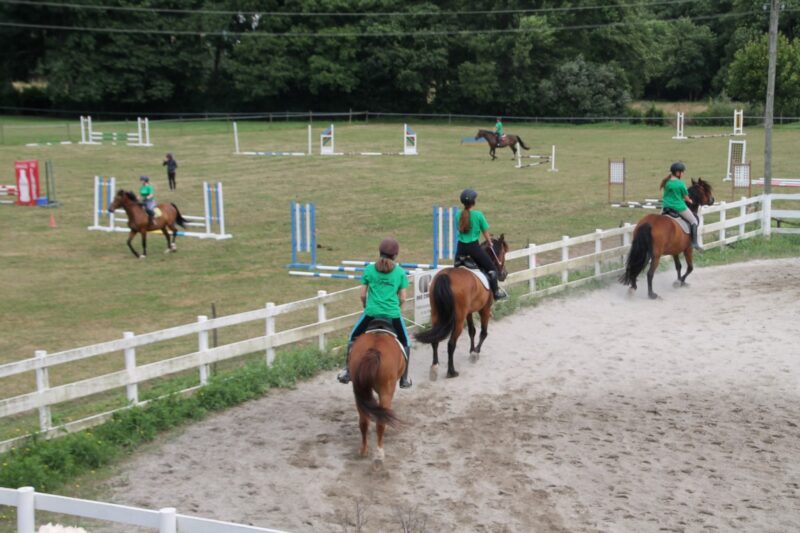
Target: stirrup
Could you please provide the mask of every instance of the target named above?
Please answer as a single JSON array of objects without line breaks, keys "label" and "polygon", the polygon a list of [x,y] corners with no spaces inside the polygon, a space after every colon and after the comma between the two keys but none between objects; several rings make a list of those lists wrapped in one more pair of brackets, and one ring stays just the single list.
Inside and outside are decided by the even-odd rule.
[{"label": "stirrup", "polygon": [[499,300],[507,298],[507,294],[503,289],[499,288],[493,293],[493,295],[495,300]]}]

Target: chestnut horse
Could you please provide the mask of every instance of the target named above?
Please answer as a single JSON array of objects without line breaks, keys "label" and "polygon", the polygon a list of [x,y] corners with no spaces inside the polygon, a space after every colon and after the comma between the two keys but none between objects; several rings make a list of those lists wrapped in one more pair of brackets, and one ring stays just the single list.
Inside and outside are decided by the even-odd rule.
[{"label": "chestnut horse", "polygon": [[[375,420],[377,437],[374,467],[381,468],[384,459],[383,436],[387,425],[394,426],[400,422],[392,410],[391,406],[397,383],[404,372],[407,363],[402,349],[389,324],[382,330],[383,321],[376,319],[370,325],[370,329],[355,340],[350,352],[349,369],[352,379],[353,391],[359,416],[359,423],[362,439],[360,455],[365,458],[368,453],[367,437],[370,419]],[[378,400],[374,396],[373,391],[378,394]]]},{"label": "chestnut horse", "polygon": [[496,148],[510,147],[514,156],[512,159],[516,159],[517,150],[516,146],[518,142],[521,147],[527,150],[531,149],[524,144],[523,140],[518,135],[512,134],[506,134],[502,141],[498,142],[498,136],[495,132],[488,130],[480,129],[476,135],[475,140],[482,138],[486,140],[489,145],[490,149],[489,153],[493,160],[497,159],[495,153]]},{"label": "chestnut horse", "polygon": [[[438,343],[448,337],[448,365],[447,378],[453,378],[459,375],[454,366],[454,353],[457,341],[463,330],[466,319],[470,341],[470,360],[475,361],[480,355],[481,347],[488,334],[488,324],[494,299],[492,292],[484,286],[476,276],[464,268],[453,267],[443,269],[436,274],[431,282],[429,298],[430,298],[432,327],[415,335],[419,342],[432,345],[433,360],[430,372],[430,380],[436,380],[438,365]],[[505,267],[505,255],[509,248],[502,233],[499,239],[492,239],[491,244],[487,241],[482,245],[495,265],[499,281],[505,280],[507,273]],[[481,328],[479,343],[475,345],[475,336],[476,330],[472,315],[475,311],[480,314]]]},{"label": "chestnut horse", "polygon": [[[625,272],[619,278],[620,283],[631,286],[632,291],[637,289],[636,279],[650,260],[650,267],[647,274],[648,296],[652,299],[659,297],[652,289],[653,277],[662,255],[672,255],[677,271],[677,280],[674,286],[686,286],[686,279],[693,269],[691,237],[685,233],[676,220],[667,215],[656,215],[652,214],[644,217],[637,223],[631,248],[627,259]],[[692,202],[689,209],[696,215],[700,205],[713,205],[715,201],[710,184],[701,178],[696,181],[692,178],[692,185],[687,189]],[[683,252],[687,265],[686,273],[681,277],[682,268],[679,256]]]},{"label": "chestnut horse", "polygon": [[[158,217],[154,217],[153,224],[149,224],[147,212],[138,201],[134,193],[120,189],[108,209],[110,213],[121,207],[126,213],[130,230],[127,242],[128,247],[137,258],[146,258],[146,239],[148,231],[162,231],[167,240],[167,248],[165,253],[177,251],[175,240],[177,233],[176,223],[184,228],[186,221],[182,216],[177,206],[173,203],[166,204],[162,203],[156,207],[162,212]],[[132,245],[132,241],[137,233],[141,234],[143,250],[141,256]],[[168,227],[172,232],[172,238],[167,230]]]}]

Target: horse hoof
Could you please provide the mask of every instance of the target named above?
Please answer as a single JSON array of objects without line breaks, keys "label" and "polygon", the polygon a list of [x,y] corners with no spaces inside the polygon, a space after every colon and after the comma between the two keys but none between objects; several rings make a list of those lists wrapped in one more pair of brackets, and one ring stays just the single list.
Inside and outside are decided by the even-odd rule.
[{"label": "horse hoof", "polygon": [[677,288],[681,286],[683,284],[678,280],[673,282],[673,288]]},{"label": "horse hoof", "polygon": [[654,300],[658,298],[658,295],[656,293],[652,292],[653,293],[649,293],[649,298]]},{"label": "horse hoof", "polygon": [[438,369],[436,365],[433,365],[430,369],[429,373],[429,377],[430,381],[436,381],[438,377],[438,373],[437,371]]},{"label": "horse hoof", "polygon": [[384,462],[382,458],[376,458],[373,460],[372,467],[373,471],[382,471],[383,469]]},{"label": "horse hoof", "polygon": [[147,256],[143,254],[138,257],[141,259],[146,259]]},{"label": "horse hoof", "polygon": [[447,378],[454,378],[459,376],[459,374],[457,371],[453,370],[452,372],[448,371]]},{"label": "horse hoof", "polygon": [[479,353],[475,351],[471,351],[470,353],[469,360],[472,364],[473,363],[477,362],[480,356],[480,354]]}]

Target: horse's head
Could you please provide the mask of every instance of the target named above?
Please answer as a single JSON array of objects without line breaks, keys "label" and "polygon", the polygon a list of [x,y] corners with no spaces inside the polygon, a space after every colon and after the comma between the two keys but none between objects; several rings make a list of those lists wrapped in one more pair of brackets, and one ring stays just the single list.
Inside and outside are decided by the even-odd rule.
[{"label": "horse's head", "polygon": [[488,130],[480,129],[479,129],[475,137],[475,141],[482,138],[490,142],[494,140],[494,133]]},{"label": "horse's head", "polygon": [[505,258],[509,247],[507,242],[505,241],[504,234],[501,234],[499,238],[492,238],[490,242],[488,241],[483,244],[490,258],[495,264],[497,268],[498,276],[499,281],[504,281],[508,274],[505,265]]},{"label": "horse's head", "polygon": [[697,180],[692,179],[691,181],[692,185],[688,188],[688,192],[696,209],[703,205],[710,206],[715,203],[715,199],[713,195],[713,190],[711,184],[699,177]]},{"label": "horse's head", "polygon": [[126,191],[120,188],[108,208],[108,212],[112,212],[121,207],[125,208],[125,205],[131,202],[135,203],[137,202],[136,197],[132,192]]}]

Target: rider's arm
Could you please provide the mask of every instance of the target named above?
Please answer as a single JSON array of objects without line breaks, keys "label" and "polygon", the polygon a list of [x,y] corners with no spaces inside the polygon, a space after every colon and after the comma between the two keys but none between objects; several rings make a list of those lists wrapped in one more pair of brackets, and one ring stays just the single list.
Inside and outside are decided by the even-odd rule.
[{"label": "rider's arm", "polygon": [[361,288],[360,294],[360,298],[362,303],[362,307],[365,307],[367,298],[368,286],[366,285],[362,285]]},{"label": "rider's arm", "polygon": [[398,291],[397,295],[398,295],[399,304],[402,308],[402,306],[405,301],[407,297],[407,292],[405,288],[403,288]]},{"label": "rider's arm", "polygon": [[482,233],[483,236],[486,241],[491,241],[491,234],[487,231],[489,230],[483,230]]}]

